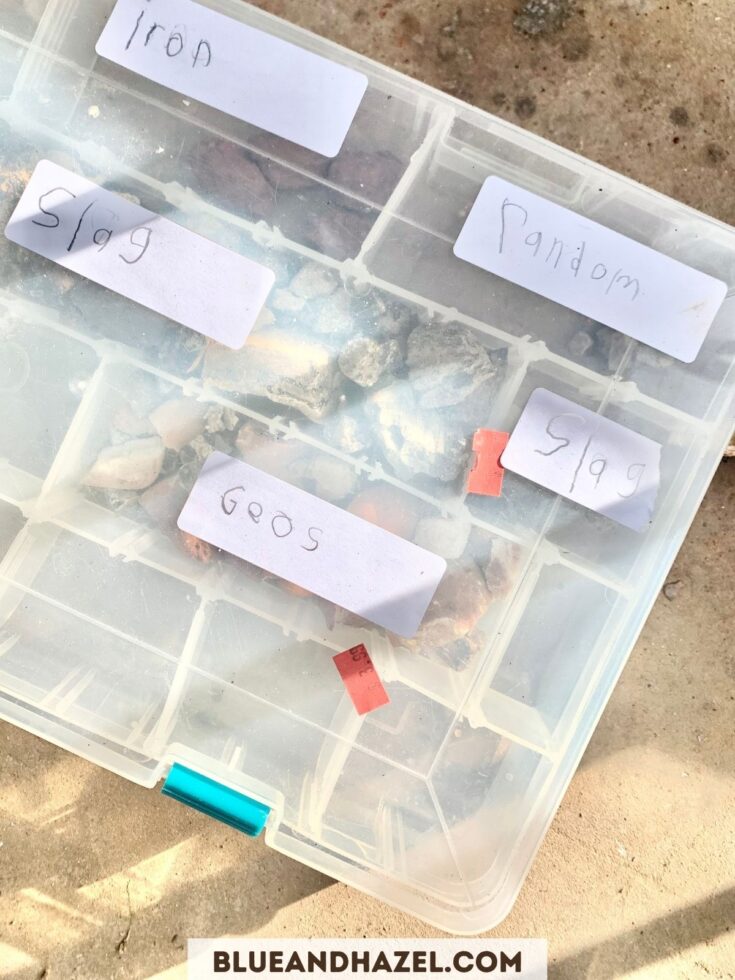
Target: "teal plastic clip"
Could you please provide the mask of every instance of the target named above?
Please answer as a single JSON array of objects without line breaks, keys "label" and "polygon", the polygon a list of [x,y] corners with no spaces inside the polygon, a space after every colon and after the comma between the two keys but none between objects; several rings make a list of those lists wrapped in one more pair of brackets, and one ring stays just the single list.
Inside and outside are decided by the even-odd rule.
[{"label": "teal plastic clip", "polygon": [[175,799],[253,837],[259,835],[263,829],[270,813],[269,807],[212,779],[175,762],[171,768],[162,788],[162,793]]}]

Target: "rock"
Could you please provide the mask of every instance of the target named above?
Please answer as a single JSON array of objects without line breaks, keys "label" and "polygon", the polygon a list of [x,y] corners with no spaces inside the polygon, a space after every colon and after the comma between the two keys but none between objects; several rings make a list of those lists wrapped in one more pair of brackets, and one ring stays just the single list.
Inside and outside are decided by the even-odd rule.
[{"label": "rock", "polygon": [[131,436],[140,437],[154,435],[156,431],[150,420],[144,416],[139,415],[127,402],[115,412],[112,418],[112,428],[116,434],[120,435],[120,440],[116,439],[114,441],[127,441]]},{"label": "rock", "polygon": [[156,436],[147,438],[135,439],[103,449],[82,481],[86,486],[120,490],[140,490],[149,487],[159,476],[163,462],[165,450],[160,438]]},{"label": "rock", "polygon": [[312,486],[311,492],[326,500],[335,503],[343,500],[354,493],[358,484],[358,477],[353,467],[343,460],[320,453],[317,457],[308,460],[302,471],[303,476]]},{"label": "rock", "polygon": [[369,426],[362,414],[348,408],[340,407],[330,419],[324,424],[321,436],[326,443],[346,453],[353,454],[364,451],[370,446],[372,439]]},{"label": "rock", "polygon": [[241,421],[241,416],[232,409],[226,406],[216,405],[211,405],[207,409],[204,419],[204,431],[208,434],[213,435],[225,432],[230,432],[239,426]]},{"label": "rock", "polygon": [[594,339],[587,331],[580,330],[573,335],[569,342],[569,351],[572,356],[579,357],[583,357],[589,353],[594,344]]},{"label": "rock", "polygon": [[313,330],[318,333],[327,336],[340,337],[352,332],[353,328],[353,315],[350,298],[345,292],[340,291],[322,299],[313,301],[309,308],[312,316],[310,323]]},{"label": "rock", "polygon": [[677,598],[682,588],[682,582],[679,580],[673,580],[668,582],[663,586],[662,590],[664,597],[670,601],[672,601]]},{"label": "rock", "polygon": [[265,133],[257,133],[250,139],[250,145],[265,155],[256,157],[259,166],[267,180],[276,191],[290,191],[304,189],[314,184],[314,178],[325,175],[330,160],[310,150],[273,135]]},{"label": "rock", "polygon": [[121,490],[101,488],[90,488],[90,496],[93,501],[105,508],[114,512],[134,508],[139,499],[139,492],[131,490]]},{"label": "rock", "polygon": [[512,23],[516,31],[529,36],[548,35],[561,29],[577,8],[576,0],[525,0]]},{"label": "rock", "polygon": [[289,288],[294,295],[306,299],[313,299],[330,295],[336,290],[339,283],[339,276],[335,271],[315,262],[307,262],[292,279]]},{"label": "rock", "polygon": [[339,367],[346,377],[361,387],[367,388],[372,387],[385,375],[397,368],[402,362],[401,350],[397,341],[392,339],[380,341],[364,336],[357,336],[350,340],[343,349],[338,358]]},{"label": "rock", "polygon": [[375,329],[378,334],[398,338],[406,337],[415,321],[415,312],[402,304],[394,303],[386,303],[381,300],[379,312],[375,319]]},{"label": "rock", "polygon": [[229,211],[234,210],[252,218],[269,220],[272,215],[275,199],[273,190],[258,166],[239,145],[223,139],[213,139],[203,143],[191,166],[199,190],[205,198]]},{"label": "rock", "polygon": [[487,587],[492,596],[494,601],[504,598],[511,592],[515,585],[520,567],[522,556],[522,549],[515,543],[502,538],[493,538],[489,557],[483,569],[484,576]]},{"label": "rock", "polygon": [[500,371],[496,361],[471,330],[459,324],[442,324],[428,323],[417,326],[408,336],[407,361],[411,383],[416,392],[419,404],[425,408],[444,408],[465,403],[470,399],[479,400],[486,414],[491,403],[490,396],[495,390]]},{"label": "rock", "polygon": [[206,384],[232,392],[268,398],[275,403],[296,409],[312,420],[319,420],[329,415],[335,408],[341,387],[341,376],[333,352],[322,344],[305,338],[302,332],[273,328],[252,332],[246,346],[236,352],[217,344],[209,345],[205,354],[204,379]]},{"label": "rock", "polygon": [[279,289],[274,292],[268,303],[271,308],[279,312],[298,313],[304,308],[306,301],[303,297],[296,295],[288,289]]},{"label": "rock", "polygon": [[600,352],[605,368],[609,371],[617,371],[630,341],[626,336],[605,326],[599,326],[596,332],[595,339],[597,348]]},{"label": "rock", "polygon": [[385,203],[402,175],[404,166],[396,157],[386,151],[366,152],[343,150],[330,164],[328,172],[329,180],[346,190],[354,193],[374,203],[381,204]]},{"label": "rock", "polygon": [[469,539],[471,527],[469,522],[438,517],[427,517],[418,522],[413,541],[419,546],[449,560],[457,559],[462,555]]},{"label": "rock", "polygon": [[203,563],[209,563],[214,556],[214,550],[210,544],[195,536],[183,531],[179,531],[179,536],[183,546],[187,553],[197,560]]},{"label": "rock", "polygon": [[410,481],[418,475],[426,475],[444,482],[450,482],[456,479],[466,467],[470,452],[469,434],[466,427],[453,421],[446,412],[424,410],[417,402],[412,389],[407,383],[398,383],[375,391],[366,402],[366,413],[373,421],[376,440],[381,447],[387,461],[399,477]]},{"label": "rock", "polygon": [[285,203],[276,221],[282,232],[290,240],[307,245],[332,258],[340,260],[356,256],[379,212],[365,206],[354,207],[355,202],[343,195],[324,190],[306,190],[292,195],[287,208]]},{"label": "rock", "polygon": [[488,608],[492,601],[485,584],[484,577],[475,563],[465,564],[454,563],[448,567],[427,610],[421,626],[414,638],[402,641],[402,645],[419,652],[431,653],[440,648],[445,648],[470,635]]},{"label": "rock", "polygon": [[139,498],[140,505],[157,526],[165,528],[174,527],[189,494],[189,488],[181,482],[177,473],[156,482],[142,493]]},{"label": "rock", "polygon": [[178,451],[203,432],[205,415],[207,411],[207,406],[190,398],[175,398],[166,401],[151,412],[148,418],[161,439],[165,448]]},{"label": "rock", "polygon": [[192,463],[200,465],[208,458],[214,448],[211,442],[206,438],[204,434],[199,434],[181,449],[179,455],[181,460],[185,463]]},{"label": "rock", "polygon": [[413,535],[420,513],[421,504],[416,498],[387,483],[377,483],[367,487],[354,497],[347,509],[351,513],[381,527],[390,532],[410,540]]},{"label": "rock", "polygon": [[293,468],[307,451],[305,445],[298,440],[277,438],[254,422],[246,421],[239,430],[235,442],[236,453],[246,462],[284,480],[288,481]]}]

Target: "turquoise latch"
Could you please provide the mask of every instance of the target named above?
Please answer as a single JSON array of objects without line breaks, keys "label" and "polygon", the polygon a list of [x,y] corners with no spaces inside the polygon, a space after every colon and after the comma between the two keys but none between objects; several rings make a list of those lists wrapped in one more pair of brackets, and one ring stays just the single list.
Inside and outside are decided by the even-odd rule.
[{"label": "turquoise latch", "polygon": [[269,807],[212,779],[175,762],[171,768],[162,788],[162,793],[190,806],[251,836],[257,836],[263,829],[270,812]]}]

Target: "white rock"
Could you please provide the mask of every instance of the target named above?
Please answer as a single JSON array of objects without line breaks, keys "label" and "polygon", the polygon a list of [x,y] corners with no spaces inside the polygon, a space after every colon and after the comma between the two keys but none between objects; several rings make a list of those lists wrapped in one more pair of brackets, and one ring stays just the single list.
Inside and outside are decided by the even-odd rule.
[{"label": "white rock", "polygon": [[343,460],[325,455],[321,455],[316,458],[308,461],[304,467],[305,475],[314,482],[314,492],[319,496],[331,502],[338,502],[353,494],[357,488],[358,480],[357,475],[353,467]]},{"label": "white rock", "polygon": [[160,473],[165,453],[164,445],[160,438],[156,437],[137,439],[103,449],[82,482],[88,486],[108,489],[129,490],[140,490],[148,487],[155,482]]},{"label": "white rock", "polygon": [[338,277],[332,270],[313,262],[304,265],[294,277],[290,284],[291,292],[306,299],[312,299],[329,295],[336,290],[338,283]]},{"label": "white rock", "polygon": [[157,407],[149,416],[150,421],[166,448],[178,451],[204,431],[205,417],[208,406],[194,400],[185,398],[175,398],[167,401]]},{"label": "white rock", "polygon": [[417,545],[430,551],[448,560],[458,559],[464,551],[468,540],[471,528],[470,523],[458,520],[451,520],[438,517],[427,517],[419,521],[415,532],[414,541]]},{"label": "white rock", "polygon": [[306,299],[302,296],[298,296],[287,289],[280,289],[275,291],[272,298],[269,303],[272,309],[283,312],[298,312],[303,309]]}]

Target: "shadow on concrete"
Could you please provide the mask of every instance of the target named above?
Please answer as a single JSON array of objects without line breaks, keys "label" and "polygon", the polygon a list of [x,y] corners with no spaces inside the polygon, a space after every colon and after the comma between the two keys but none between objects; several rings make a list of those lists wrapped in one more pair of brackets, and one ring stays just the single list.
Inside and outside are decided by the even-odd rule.
[{"label": "shadow on concrete", "polygon": [[576,954],[549,964],[549,980],[572,980],[596,976],[614,978],[639,970],[695,946],[712,940],[735,927],[735,888],[715,894],[697,903],[653,920],[642,928],[636,928],[583,950]]},{"label": "shadow on concrete", "polygon": [[[328,887],[333,880],[270,849],[261,838],[251,839],[152,790],[131,784],[3,723],[0,728],[7,749],[2,784],[16,786],[18,797],[28,801],[27,812],[12,814],[12,801],[5,795],[8,808],[1,821],[4,861],[0,899],[0,942],[20,957],[17,971],[10,962],[0,972],[13,980],[34,980],[38,977],[99,976],[151,976],[186,961],[186,938],[257,933],[284,908]],[[66,805],[55,805],[56,797],[67,797]]]},{"label": "shadow on concrete", "polygon": [[685,543],[666,579],[675,584],[671,600],[661,592],[582,760],[581,767],[590,766],[607,757],[635,746],[648,745],[668,756],[679,759],[684,766],[705,766],[730,777],[733,771],[731,727],[722,721],[735,707],[733,680],[735,673],[735,633],[728,593],[733,578],[725,571],[733,567],[732,507],[723,506],[723,501],[735,501],[735,461],[722,462],[688,534]]}]

